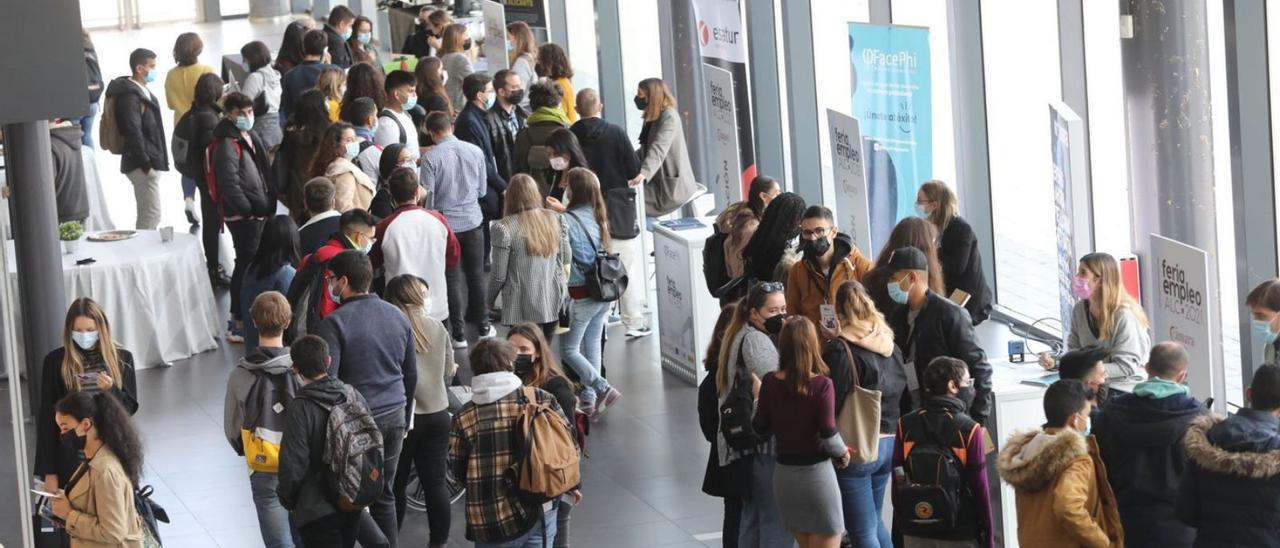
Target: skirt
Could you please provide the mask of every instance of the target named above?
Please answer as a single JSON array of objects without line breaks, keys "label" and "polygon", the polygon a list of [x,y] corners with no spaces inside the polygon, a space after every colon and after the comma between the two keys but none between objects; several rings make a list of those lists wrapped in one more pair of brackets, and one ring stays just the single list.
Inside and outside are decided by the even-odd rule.
[{"label": "skirt", "polygon": [[774,496],[785,526],[793,532],[824,534],[839,534],[844,532],[842,502],[834,468],[830,461],[824,461],[816,464],[800,466],[780,464],[776,466],[773,480]]}]

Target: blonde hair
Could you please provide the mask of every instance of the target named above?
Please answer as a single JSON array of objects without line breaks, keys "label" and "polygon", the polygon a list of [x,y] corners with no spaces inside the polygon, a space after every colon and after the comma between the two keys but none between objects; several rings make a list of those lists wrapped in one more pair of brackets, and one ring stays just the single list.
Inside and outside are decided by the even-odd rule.
[{"label": "blonde hair", "polygon": [[65,320],[63,338],[64,352],[60,370],[64,385],[70,393],[81,390],[79,375],[85,372],[86,360],[82,350],[74,342],[72,336],[74,324],[77,318],[84,317],[94,321],[98,334],[98,348],[109,374],[117,386],[122,386],[123,379],[118,350],[111,335],[109,323],[100,305],[90,298],[84,297],[76,300],[69,306]]},{"label": "blonde hair", "polygon": [[338,68],[326,68],[320,74],[316,83],[315,88],[323,92],[327,99],[340,101],[342,97],[341,88],[346,79],[346,76],[343,70]]},{"label": "blonde hair", "polygon": [[643,114],[644,121],[653,121],[659,119],[663,110],[668,107],[677,108],[676,100],[663,80],[659,78],[649,78],[639,82],[639,88],[644,90],[648,102]]},{"label": "blonde hair", "polygon": [[1099,330],[1099,339],[1106,340],[1114,334],[1116,319],[1122,307],[1127,308],[1136,318],[1142,328],[1147,328],[1149,324],[1148,319],[1141,307],[1128,293],[1121,281],[1119,265],[1115,258],[1105,253],[1091,253],[1080,258],[1080,266],[1098,278],[1095,290],[1089,300],[1089,314],[1096,320]]},{"label": "blonde hair", "polygon": [[844,327],[849,327],[858,332],[869,333],[887,329],[887,324],[883,314],[876,307],[863,285],[856,281],[848,281],[838,286],[835,298],[836,304],[836,311]]},{"label": "blonde hair", "polygon": [[931,180],[924,183],[919,189],[929,201],[936,203],[937,207],[929,216],[929,220],[937,227],[940,232],[945,230],[958,215],[958,208],[956,195],[945,183],[939,180]]},{"label": "blonde hair", "polygon": [[441,46],[438,52],[438,56],[450,53],[463,51],[463,46],[466,40],[465,36],[467,32],[466,26],[459,23],[450,23],[444,30],[441,41]]},{"label": "blonde hair", "polygon": [[[514,64],[515,60],[524,55],[528,55],[535,64],[537,60],[537,46],[535,37],[527,23],[521,21],[517,21],[507,25],[506,30],[514,39],[514,46],[509,58],[509,63]],[[529,82],[522,83],[527,86]]]},{"label": "blonde hair", "polygon": [[545,257],[554,255],[559,247],[560,238],[559,221],[556,214],[543,208],[541,202],[541,195],[536,182],[531,176],[521,173],[513,176],[503,196],[504,200],[503,222],[510,223],[509,219],[517,220],[521,228],[527,254],[534,256]]},{"label": "blonde hair", "polygon": [[417,313],[425,307],[424,290],[429,290],[427,282],[421,278],[410,274],[402,274],[389,280],[384,293],[387,302],[397,307],[407,318],[411,326],[415,347],[415,351],[419,354],[424,354],[430,351],[431,347],[427,331],[427,325],[422,313]]}]

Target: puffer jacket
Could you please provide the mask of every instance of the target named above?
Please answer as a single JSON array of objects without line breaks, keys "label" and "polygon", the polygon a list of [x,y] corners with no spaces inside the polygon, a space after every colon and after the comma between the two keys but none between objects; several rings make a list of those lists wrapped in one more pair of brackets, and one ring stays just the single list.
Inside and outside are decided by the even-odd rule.
[{"label": "puffer jacket", "polygon": [[329,466],[323,462],[327,431],[326,424],[330,412],[325,407],[345,402],[350,398],[364,399],[359,392],[336,378],[327,377],[302,387],[288,406],[286,413],[287,422],[280,448],[277,491],[281,504],[289,510],[296,525],[300,527],[338,511],[328,487]]},{"label": "puffer jacket", "polygon": [[1095,440],[1068,429],[1055,434],[1039,431],[1019,432],[1009,439],[997,460],[997,469],[1002,479],[1015,488],[1019,544],[1023,546],[1086,547],[1100,548],[1124,546],[1124,536],[1116,503]]},{"label": "puffer jacket", "polygon": [[1197,528],[1195,547],[1280,547],[1280,420],[1268,412],[1242,408],[1238,413],[1228,418],[1206,415],[1196,419],[1189,427],[1183,442],[1189,462],[1179,490],[1178,516],[1190,526]]},{"label": "puffer jacket", "polygon": [[169,169],[168,149],[159,104],[155,96],[148,91],[144,92],[141,86],[127,76],[121,76],[111,81],[106,92],[106,98],[113,100],[116,127],[123,138],[124,151],[121,157],[121,172],[126,174],[137,169],[148,169],[165,171]]},{"label": "puffer jacket", "polygon": [[846,233],[835,234],[832,244],[834,251],[826,272],[820,272],[820,268],[811,260],[803,259],[793,264],[787,277],[785,297],[789,314],[805,315],[816,325],[821,324],[820,310],[821,304],[834,304],[836,291],[846,281],[860,281],[863,275],[870,271],[873,266],[872,261],[865,257]]},{"label": "puffer jacket", "polygon": [[336,158],[328,167],[325,174],[333,183],[335,187],[335,209],[340,212],[344,212],[354,209],[369,209],[377,189],[375,185],[363,171],[351,161],[345,158]]},{"label": "puffer jacket", "polygon": [[268,168],[265,147],[251,132],[252,145],[230,120],[223,119],[213,130],[213,140],[218,144],[214,150],[213,163],[218,189],[218,197],[224,217],[267,217],[275,213],[273,194],[269,189],[264,175]]}]

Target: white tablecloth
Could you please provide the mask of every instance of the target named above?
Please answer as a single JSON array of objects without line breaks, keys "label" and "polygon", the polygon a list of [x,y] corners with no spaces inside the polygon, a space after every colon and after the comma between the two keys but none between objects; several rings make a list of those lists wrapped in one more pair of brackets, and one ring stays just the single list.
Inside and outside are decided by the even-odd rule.
[{"label": "white tablecloth", "polygon": [[[110,322],[113,336],[119,345],[133,352],[136,368],[145,368],[165,365],[217,347],[218,316],[199,238],[188,234],[176,233],[172,242],[162,243],[158,231],[141,231],[135,238],[114,242],[92,242],[82,239],[75,254],[63,256],[63,275],[68,303],[79,297],[90,297],[102,305]],[[9,280],[17,300],[18,289],[13,242],[7,240]],[[76,266],[75,261],[91,257],[98,261],[90,265]],[[22,275],[44,275],[23,271]],[[30,356],[38,360],[44,356]]]}]

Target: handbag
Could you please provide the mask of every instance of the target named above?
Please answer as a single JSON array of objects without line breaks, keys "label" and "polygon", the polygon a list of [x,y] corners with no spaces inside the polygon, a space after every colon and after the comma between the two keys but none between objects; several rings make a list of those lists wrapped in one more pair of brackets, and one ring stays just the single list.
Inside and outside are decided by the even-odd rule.
[{"label": "handbag", "polygon": [[878,460],[879,429],[881,410],[881,391],[867,389],[860,386],[860,380],[858,376],[856,359],[849,347],[849,342],[841,339],[849,365],[852,383],[836,419],[837,428],[844,442],[851,449],[850,464],[867,464]]},{"label": "handbag", "polygon": [[31,516],[34,546],[36,548],[61,548],[70,543],[63,540],[67,540],[65,530],[59,527],[59,523],[55,522],[57,518],[53,516],[48,498],[39,495],[34,502],[34,508]]},{"label": "handbag", "polygon": [[627,287],[629,280],[625,266],[618,254],[612,254],[600,249],[587,231],[585,225],[574,212],[566,212],[580,227],[583,231],[594,252],[594,259],[586,271],[586,288],[589,297],[596,301],[603,302],[610,302],[618,300]]}]

